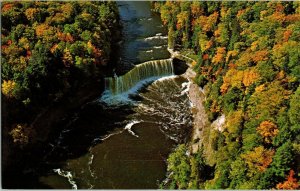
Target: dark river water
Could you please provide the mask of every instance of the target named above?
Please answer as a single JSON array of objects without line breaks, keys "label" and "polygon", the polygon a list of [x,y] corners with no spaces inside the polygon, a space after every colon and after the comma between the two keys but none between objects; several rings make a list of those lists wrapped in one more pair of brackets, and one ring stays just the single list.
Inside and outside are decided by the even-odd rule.
[{"label": "dark river water", "polygon": [[122,32],[124,37],[121,43],[121,66],[117,66],[117,73],[121,73],[123,74],[125,70],[131,69],[134,65],[151,60],[155,60],[168,58],[171,56],[167,50],[167,29],[163,26],[159,15],[155,13],[151,12],[150,2],[136,1],[120,1],[117,2],[121,19],[122,24],[124,28]]},{"label": "dark river water", "polygon": [[[171,75],[149,83],[137,92],[120,96],[115,99],[126,98],[124,102],[115,104],[109,101],[105,101],[101,98],[85,105],[79,111],[62,123],[62,131],[53,136],[43,154],[42,162],[37,169],[28,169],[28,174],[34,172],[40,184],[47,188],[66,189],[157,189],[159,183],[165,179],[167,166],[166,161],[168,155],[177,144],[185,141],[188,137],[191,126],[190,102],[186,94],[188,83],[186,79],[180,76]],[[166,59],[170,57],[167,48],[167,33],[161,22],[160,17],[150,11],[150,2],[141,2],[137,1],[131,2],[120,1],[118,4],[123,26],[123,41],[121,45],[121,65],[115,70],[118,76],[118,70],[129,69],[140,63],[152,60]],[[32,188],[39,188],[39,185],[32,185]]]}]

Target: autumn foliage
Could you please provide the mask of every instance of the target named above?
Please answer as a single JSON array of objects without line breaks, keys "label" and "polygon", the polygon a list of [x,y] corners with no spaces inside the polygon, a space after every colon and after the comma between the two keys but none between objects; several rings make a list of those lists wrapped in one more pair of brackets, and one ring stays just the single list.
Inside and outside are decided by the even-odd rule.
[{"label": "autumn foliage", "polygon": [[266,143],[271,143],[272,139],[273,138],[277,135],[279,131],[276,124],[275,124],[270,121],[263,121],[259,126],[257,129],[258,133],[263,137]]},{"label": "autumn foliage", "polygon": [[104,65],[109,62],[111,51],[111,46],[120,36],[120,27],[117,6],[115,2],[75,2],[77,1],[64,2],[48,1],[50,2],[28,1],[2,1],[1,6],[1,86],[3,105],[5,112],[3,125],[5,140],[13,140],[15,146],[20,146],[25,145],[31,141],[31,137],[33,132],[29,124],[48,106],[58,102],[79,91],[82,86],[88,86],[97,83],[101,76]]},{"label": "autumn foliage", "polygon": [[[204,103],[208,118],[212,123],[220,116],[226,115],[226,127],[224,131],[217,133],[208,128],[203,128],[203,141],[199,141],[202,145],[204,156],[210,165],[214,165],[213,178],[207,179],[197,188],[206,189],[269,189],[277,187],[283,189],[284,183],[279,184],[290,170],[296,166],[295,175],[290,175],[298,179],[300,150],[299,127],[299,105],[300,67],[299,62],[300,54],[299,50],[300,44],[299,36],[300,32],[300,2],[263,2],[259,1],[247,2],[236,2],[224,1],[208,2],[204,1],[192,2],[168,1],[164,2],[156,2],[156,10],[160,11],[164,23],[172,33],[173,40],[178,51],[189,48],[189,52],[194,51],[194,56],[198,58],[194,67],[196,73],[195,82],[205,90],[206,97]],[[213,137],[214,141],[208,141]]]},{"label": "autumn foliage", "polygon": [[13,98],[13,92],[15,88],[16,84],[14,81],[8,80],[6,81],[5,79],[2,84],[2,93],[6,96],[11,98],[12,96]]},{"label": "autumn foliage", "polygon": [[295,174],[294,170],[290,170],[289,175],[287,177],[286,181],[285,181],[282,183],[277,184],[276,187],[277,189],[284,190],[295,190],[299,189],[299,184],[297,180],[294,176],[295,176]]},{"label": "autumn foliage", "polygon": [[271,163],[272,162],[272,158],[274,154],[274,151],[265,149],[263,146],[259,146],[259,147],[254,148],[254,150],[241,155],[242,157],[245,161],[248,166],[248,169],[250,176],[253,176],[257,171],[264,172]]}]

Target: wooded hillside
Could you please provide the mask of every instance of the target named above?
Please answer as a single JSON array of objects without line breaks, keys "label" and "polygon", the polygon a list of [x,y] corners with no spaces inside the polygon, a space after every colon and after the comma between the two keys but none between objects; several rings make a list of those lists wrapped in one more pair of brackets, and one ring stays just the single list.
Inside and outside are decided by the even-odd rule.
[{"label": "wooded hillside", "polygon": [[112,45],[120,36],[120,28],[118,10],[115,2],[56,2],[52,1],[46,2],[27,2],[5,2],[1,3],[2,36],[1,37],[1,74],[3,113],[3,124],[8,130],[16,143],[24,144],[28,143],[29,125],[39,112],[45,107],[66,97],[70,97],[86,84],[96,82],[101,78],[103,67],[107,65],[110,58]]},{"label": "wooded hillside", "polygon": [[169,46],[174,47],[179,50],[191,49],[197,58],[197,63],[193,66],[198,75],[195,80],[201,87],[205,86],[206,96],[205,106],[211,122],[223,114],[227,117],[222,131],[211,128],[206,129],[203,138],[203,149],[196,155],[187,156],[184,147],[179,147],[169,158],[169,167],[171,183],[165,187],[171,188],[242,189],[299,189],[300,127],[300,62],[300,2],[202,2],[198,1],[188,2],[168,2],[153,2],[153,9],[161,13],[161,18],[169,30]]}]

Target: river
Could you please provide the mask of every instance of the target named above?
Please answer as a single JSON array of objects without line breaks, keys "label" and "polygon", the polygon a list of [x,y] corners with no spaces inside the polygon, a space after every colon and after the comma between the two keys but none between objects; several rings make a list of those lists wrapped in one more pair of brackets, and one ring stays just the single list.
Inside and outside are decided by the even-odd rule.
[{"label": "river", "polygon": [[[121,46],[120,63],[115,70],[115,78],[107,78],[107,82],[114,84],[107,87],[101,98],[86,104],[76,113],[62,122],[61,131],[53,136],[43,153],[42,163],[34,170],[40,185],[32,185],[31,188],[44,188],[69,189],[157,189],[159,184],[166,176],[166,160],[168,155],[176,145],[186,141],[191,130],[192,122],[190,111],[190,102],[187,96],[188,80],[182,77],[174,75],[169,54],[167,50],[167,32],[158,15],[150,11],[150,2],[141,2],[137,1],[131,2],[119,1],[118,5],[123,26],[123,39]],[[112,91],[112,87],[118,86],[119,91]],[[141,77],[133,79],[132,75]],[[160,64],[161,68],[153,68]],[[122,77],[124,71],[129,72]],[[145,73],[145,71],[152,71],[152,73]],[[152,60],[158,60],[148,64]],[[132,69],[138,67],[142,69]]]}]

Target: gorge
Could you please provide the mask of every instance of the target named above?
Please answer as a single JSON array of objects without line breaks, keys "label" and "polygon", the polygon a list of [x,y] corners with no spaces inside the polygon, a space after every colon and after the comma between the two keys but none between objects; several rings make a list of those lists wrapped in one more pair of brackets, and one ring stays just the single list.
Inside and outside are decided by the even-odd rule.
[{"label": "gorge", "polygon": [[300,3],[295,1],[196,1],[107,1],[35,2],[9,1],[1,3],[2,33],[1,38],[2,174],[3,188],[96,189],[294,189],[300,189],[300,67],[299,63]]},{"label": "gorge", "polygon": [[[106,77],[104,82],[105,88],[100,98],[85,104],[74,113],[69,115],[56,125],[56,131],[52,132],[41,152],[41,159],[37,160],[28,155],[28,159],[34,161],[34,164],[28,162],[19,175],[11,179],[9,185],[15,188],[45,188],[68,189],[123,189],[128,188],[133,189],[137,188],[142,189],[157,188],[166,175],[166,162],[168,155],[177,144],[186,142],[191,134],[192,120],[189,101],[186,90],[187,79],[178,74],[183,74],[187,67],[180,61],[176,59],[171,59],[167,47],[166,29],[162,25],[159,15],[150,11],[150,2],[117,2],[123,27],[123,38],[120,44],[120,58],[117,64],[112,77]],[[13,183],[18,179],[18,184]]]}]

